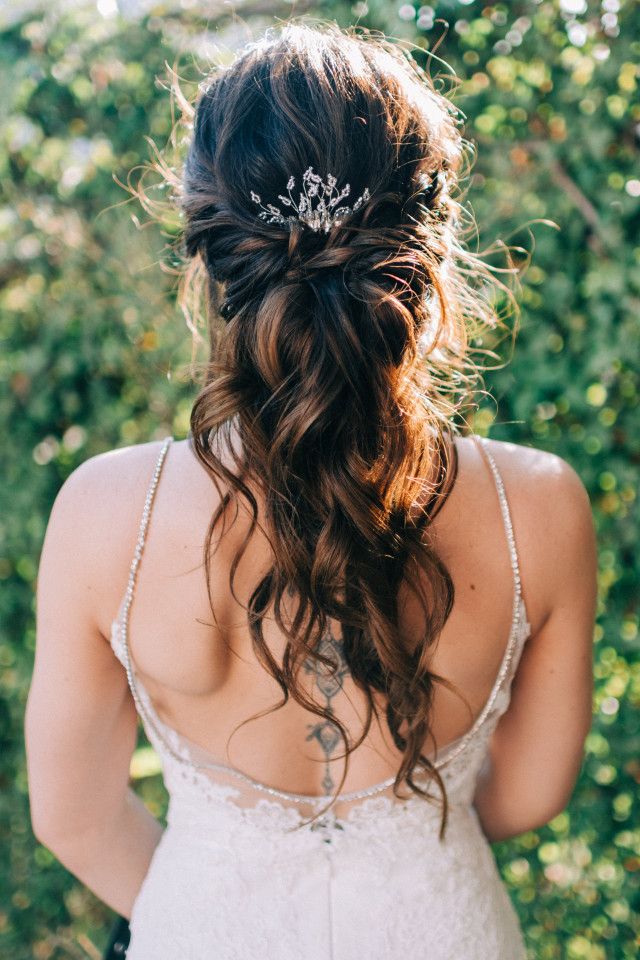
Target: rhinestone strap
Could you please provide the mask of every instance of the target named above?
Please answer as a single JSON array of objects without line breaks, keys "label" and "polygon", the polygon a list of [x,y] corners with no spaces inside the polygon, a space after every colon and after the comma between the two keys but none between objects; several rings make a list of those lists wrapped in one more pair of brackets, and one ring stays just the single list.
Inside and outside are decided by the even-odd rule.
[{"label": "rhinestone strap", "polygon": [[480,437],[482,444],[481,448],[486,456],[494,476],[500,503],[510,555],[510,558],[514,581],[514,609],[517,608],[521,595],[521,581],[518,557],[514,535],[511,515],[502,478],[495,461],[487,446],[488,438]]},{"label": "rhinestone strap", "polygon": [[154,731],[167,750],[179,761],[186,763],[186,759],[178,754],[167,741],[158,725],[159,718],[152,709],[148,709],[139,693],[130,656],[128,637],[130,610],[136,586],[138,571],[145,543],[152,506],[166,455],[173,438],[167,435],[163,442],[146,496],[138,532],[138,536],[130,570],[119,622],[120,638],[125,670],[132,695],[140,716]]},{"label": "rhinestone strap", "polygon": [[445,756],[440,767],[448,764],[463,751],[487,718],[499,693],[512,661],[520,626],[522,611],[521,582],[518,558],[510,512],[502,478],[494,459],[486,446],[487,438],[473,436],[482,442],[480,447],[487,459],[492,471],[499,499],[510,556],[514,587],[512,622],[505,652],[495,681],[489,697],[480,713],[471,727],[449,751],[445,746]]}]

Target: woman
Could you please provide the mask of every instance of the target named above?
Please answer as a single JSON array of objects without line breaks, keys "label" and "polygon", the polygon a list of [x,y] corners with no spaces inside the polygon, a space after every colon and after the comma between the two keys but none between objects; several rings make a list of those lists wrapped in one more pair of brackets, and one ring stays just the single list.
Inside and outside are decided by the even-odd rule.
[{"label": "woman", "polygon": [[[467,344],[484,323],[496,323],[486,292],[489,273],[459,242],[460,207],[454,195],[464,147],[455,112],[411,58],[382,38],[293,20],[250,45],[200,87],[190,147],[179,190],[186,255],[206,270],[213,353],[206,384],[194,404],[189,439],[147,443],[94,457],[74,472],[59,492],[47,530],[38,583],[36,664],[26,718],[32,822],[37,837],[98,896],[131,922],[130,960],[209,958],[289,960],[420,957],[430,960],[515,960],[526,956],[521,932],[489,844],[541,826],[565,808],[576,781],[591,715],[591,647],[595,600],[595,546],[588,497],[574,470],[556,456],[467,434],[455,424],[472,374]],[[161,759],[170,800],[165,831],[127,785],[139,714]]]}]

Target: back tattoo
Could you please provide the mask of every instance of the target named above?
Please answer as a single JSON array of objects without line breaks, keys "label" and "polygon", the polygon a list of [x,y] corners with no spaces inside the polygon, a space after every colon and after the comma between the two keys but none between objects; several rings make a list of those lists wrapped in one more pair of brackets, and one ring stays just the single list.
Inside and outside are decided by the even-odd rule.
[{"label": "back tattoo", "polygon": [[[343,688],[343,679],[350,673],[344,654],[343,641],[332,634],[331,627],[327,626],[325,635],[321,639],[318,646],[318,652],[332,660],[336,666],[335,672],[329,667],[310,658],[304,661],[305,673],[315,675],[317,687],[325,698],[327,711],[332,713],[332,701]],[[325,755],[326,765],[322,786],[327,796],[334,790],[334,783],[330,770],[330,761],[335,750],[341,739],[338,727],[327,718],[322,718],[316,723],[307,725],[310,731],[305,741],[316,739]]]}]

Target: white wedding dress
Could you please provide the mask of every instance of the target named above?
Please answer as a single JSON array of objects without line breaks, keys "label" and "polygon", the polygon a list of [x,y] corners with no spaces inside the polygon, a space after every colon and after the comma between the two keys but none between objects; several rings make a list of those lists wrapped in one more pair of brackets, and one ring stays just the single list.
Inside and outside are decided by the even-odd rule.
[{"label": "white wedding dress", "polygon": [[513,573],[514,594],[512,623],[503,659],[489,698],[469,731],[439,752],[436,763],[447,787],[450,807],[446,839],[439,841],[440,808],[412,794],[405,802],[394,797],[390,788],[393,778],[365,790],[342,794],[338,805],[318,823],[300,826],[301,822],[327,803],[327,799],[287,793],[266,786],[216,760],[161,721],[130,660],[127,636],[129,613],[155,490],[171,437],[165,439],[148,492],[127,590],[112,629],[112,647],[125,669],[148,738],[160,757],[169,800],[167,824],[133,907],[127,960],[398,960],[524,960],[526,953],[518,920],[471,801],[496,723],[509,705],[511,681],[530,630],[521,591],[517,553],[505,491],[495,461],[484,447],[497,486]]}]

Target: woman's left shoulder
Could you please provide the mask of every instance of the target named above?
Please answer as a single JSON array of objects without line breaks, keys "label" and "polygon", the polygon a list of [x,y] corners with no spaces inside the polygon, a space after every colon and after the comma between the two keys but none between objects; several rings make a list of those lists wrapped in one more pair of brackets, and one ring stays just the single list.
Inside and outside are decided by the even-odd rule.
[{"label": "woman's left shoulder", "polygon": [[573,465],[558,454],[529,445],[494,439],[484,439],[483,442],[494,460],[506,486],[513,498],[537,499],[558,498],[564,503],[567,499],[581,502],[588,501],[588,495],[584,483]]},{"label": "woman's left shoulder", "polygon": [[[481,441],[493,460],[503,482],[518,547],[527,559],[538,578],[549,565],[549,544],[553,541],[555,554],[565,551],[569,561],[579,552],[591,548],[594,537],[592,509],[588,492],[582,479],[574,467],[565,459],[557,454],[531,446],[504,441],[467,436],[462,441],[469,464],[473,455],[472,446],[477,447]],[[475,477],[487,468],[481,461],[481,453],[476,448]]]}]

